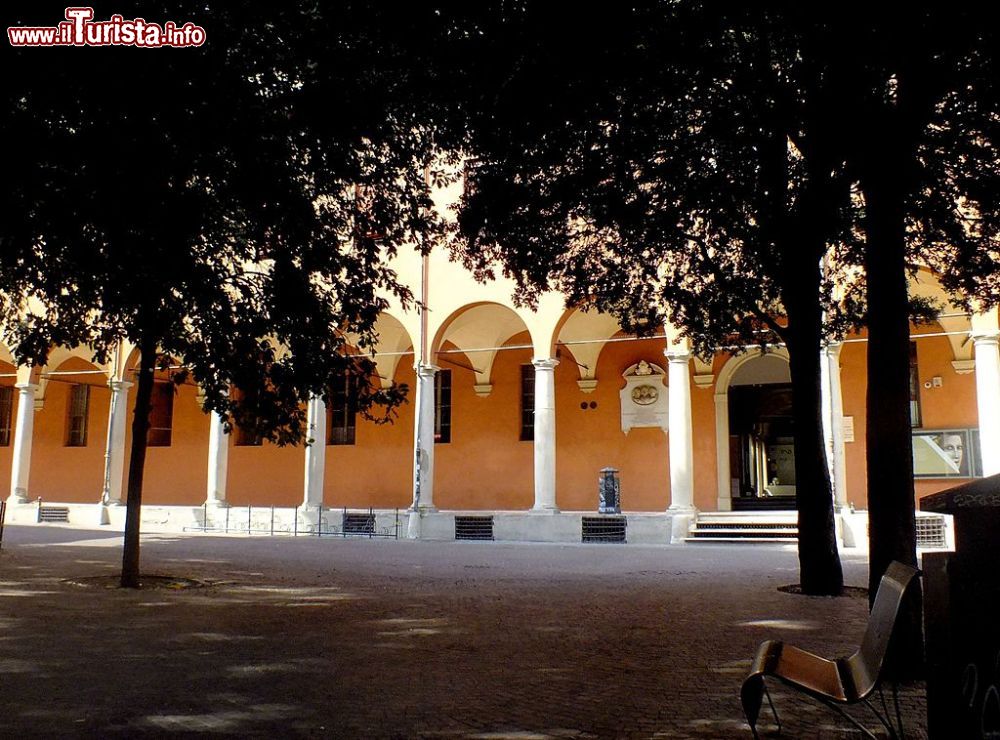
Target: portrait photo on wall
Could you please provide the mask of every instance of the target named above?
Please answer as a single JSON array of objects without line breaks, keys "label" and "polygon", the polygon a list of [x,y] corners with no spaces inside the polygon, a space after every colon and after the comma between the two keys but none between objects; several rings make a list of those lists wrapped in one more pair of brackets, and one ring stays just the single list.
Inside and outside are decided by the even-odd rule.
[{"label": "portrait photo on wall", "polygon": [[982,476],[982,468],[978,453],[979,446],[978,429],[948,429],[946,430],[914,430],[912,434],[912,445],[914,465],[914,476],[920,478],[966,478]]}]

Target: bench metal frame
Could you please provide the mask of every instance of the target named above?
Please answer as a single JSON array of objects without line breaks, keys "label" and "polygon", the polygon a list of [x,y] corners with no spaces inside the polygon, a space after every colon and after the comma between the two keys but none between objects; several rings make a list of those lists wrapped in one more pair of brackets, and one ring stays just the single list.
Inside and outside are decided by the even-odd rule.
[{"label": "bench metal frame", "polygon": [[[765,682],[765,677],[775,677],[788,686],[817,701],[846,719],[868,738],[877,737],[843,709],[847,705],[862,704],[872,712],[893,738],[901,738],[904,732],[895,684],[892,688],[896,727],[881,687],[881,677],[885,658],[904,596],[913,579],[920,573],[917,569],[899,562],[893,562],[882,577],[863,640],[858,650],[852,656],[830,660],[776,640],[764,641],[758,650],[750,671],[741,688],[741,700],[745,716],[755,739],[759,737],[756,726],[762,704],[765,697],[780,731],[780,721]],[[871,700],[877,691],[880,699],[881,712]]]}]

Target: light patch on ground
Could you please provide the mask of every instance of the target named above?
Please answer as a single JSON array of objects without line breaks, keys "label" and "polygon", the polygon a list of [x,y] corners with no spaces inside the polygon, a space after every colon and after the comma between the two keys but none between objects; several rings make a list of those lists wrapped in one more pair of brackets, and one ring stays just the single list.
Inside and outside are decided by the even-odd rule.
[{"label": "light patch on ground", "polygon": [[264,637],[256,635],[231,635],[220,633],[200,632],[198,633],[190,633],[185,636],[179,636],[174,639],[183,639],[188,638],[208,642],[226,642],[246,640],[260,640]]},{"label": "light patch on ground", "polygon": [[776,619],[764,619],[737,623],[737,626],[750,627],[757,627],[773,629],[782,629],[796,631],[808,631],[820,629],[821,625],[814,621],[800,620]]},{"label": "light patch on ground", "polygon": [[15,659],[0,659],[0,674],[27,673],[35,672],[37,668],[34,664],[27,661]]},{"label": "light patch on ground", "polygon": [[26,548],[76,547],[120,548],[123,542],[117,538],[100,538],[98,539],[86,539],[69,542],[47,543],[28,543],[20,544],[19,547]]},{"label": "light patch on ground", "polygon": [[288,663],[274,663],[270,664],[255,664],[249,665],[231,666],[227,668],[227,672],[237,676],[244,675],[257,675],[267,673],[271,673],[294,672],[300,670],[300,666],[295,665]]},{"label": "light patch on ground", "polygon": [[36,596],[55,593],[54,591],[42,590],[9,589],[8,589],[0,590],[0,596],[5,597],[23,597]]},{"label": "light patch on ground", "polygon": [[141,723],[168,731],[210,732],[235,730],[242,724],[270,719],[278,719],[295,715],[296,710],[293,706],[281,704],[260,704],[245,710],[233,710],[202,714],[163,714],[147,716]]}]

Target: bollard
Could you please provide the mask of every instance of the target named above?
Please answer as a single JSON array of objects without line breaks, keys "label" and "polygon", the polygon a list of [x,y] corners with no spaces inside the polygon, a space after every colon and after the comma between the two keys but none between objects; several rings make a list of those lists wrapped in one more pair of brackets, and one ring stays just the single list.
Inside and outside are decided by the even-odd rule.
[{"label": "bollard", "polygon": [[611,467],[607,467],[600,470],[599,485],[599,503],[598,512],[604,514],[621,514],[620,495],[620,483],[618,475],[619,471]]}]

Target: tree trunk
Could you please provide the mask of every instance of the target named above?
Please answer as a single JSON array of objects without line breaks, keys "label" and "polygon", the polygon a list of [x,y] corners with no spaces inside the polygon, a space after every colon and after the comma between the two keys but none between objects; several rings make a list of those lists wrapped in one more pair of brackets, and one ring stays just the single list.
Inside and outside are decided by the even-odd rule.
[{"label": "tree trunk", "polygon": [[[863,185],[866,202],[865,225],[866,234],[865,255],[869,341],[867,359],[867,418],[866,431],[870,549],[869,600],[873,601],[882,576],[893,559],[916,567],[915,499],[914,495],[909,383],[910,341],[905,251],[904,206],[906,189],[902,166],[891,158],[872,167]],[[915,676],[923,664],[920,587],[918,582],[904,608],[897,647],[890,655],[890,663],[900,676]]]},{"label": "tree trunk", "polygon": [[121,586],[125,588],[140,588],[140,523],[142,488],[147,442],[156,357],[156,343],[143,336],[140,345],[140,360],[133,423],[127,487],[127,503],[121,578]]},{"label": "tree trunk", "polygon": [[796,497],[798,513],[800,579],[803,592],[812,595],[840,595],[843,590],[843,573],[837,545],[832,490],[823,434],[820,361],[822,329],[822,308],[819,300],[821,277],[818,257],[812,260],[814,250],[800,248],[801,259],[793,260],[793,280],[782,296],[788,319],[788,346],[793,394],[793,416],[795,451]]}]

